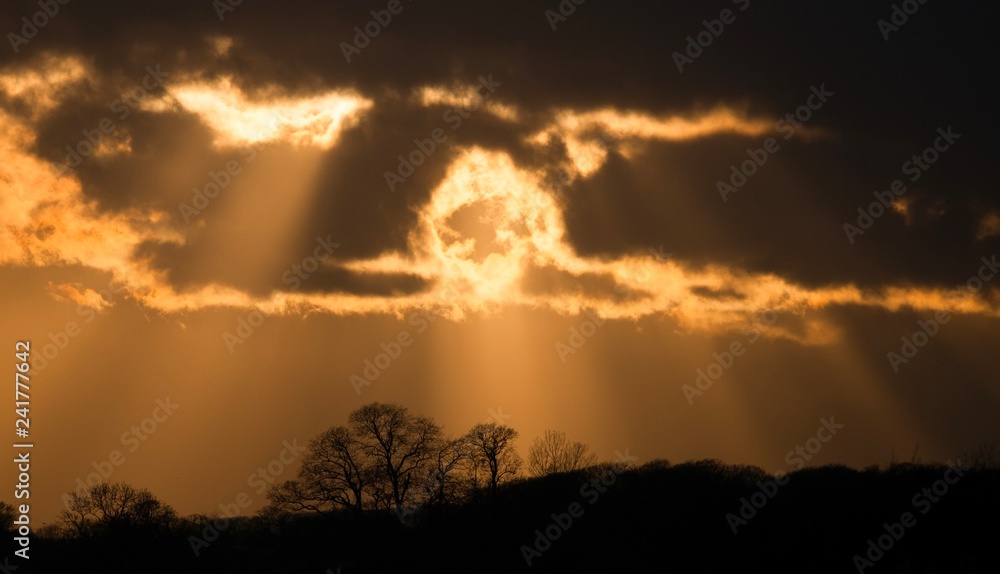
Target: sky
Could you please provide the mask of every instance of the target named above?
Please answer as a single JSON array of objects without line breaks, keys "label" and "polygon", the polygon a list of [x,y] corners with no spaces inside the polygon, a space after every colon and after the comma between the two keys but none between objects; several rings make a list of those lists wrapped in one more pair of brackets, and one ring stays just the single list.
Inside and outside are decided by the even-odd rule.
[{"label": "sky", "polygon": [[[395,402],[435,419],[453,436],[489,419],[516,427],[521,452],[548,428],[587,443],[602,461],[626,451],[640,462],[713,458],[778,472],[809,464],[884,465],[894,460],[946,461],[998,437],[995,350],[1000,338],[1000,203],[991,166],[998,151],[995,74],[991,71],[993,3],[819,2],[777,5],[750,0],[650,4],[571,0],[504,3],[410,1],[261,3],[247,1],[51,3],[8,1],[0,11],[0,288],[0,334],[13,355],[17,341],[31,341],[32,510],[41,521],[54,521],[66,494],[95,472],[148,489],[182,513],[213,513],[245,491],[256,509],[266,502],[261,481],[293,479],[298,446],[371,401]],[[10,407],[0,419],[9,429],[17,416]],[[6,464],[2,474],[13,486],[16,468]]]}]

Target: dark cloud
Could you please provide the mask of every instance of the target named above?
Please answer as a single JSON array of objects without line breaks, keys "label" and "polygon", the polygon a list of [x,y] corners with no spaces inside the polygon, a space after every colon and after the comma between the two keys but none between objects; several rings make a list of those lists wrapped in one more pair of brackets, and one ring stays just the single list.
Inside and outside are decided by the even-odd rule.
[{"label": "dark cloud", "polygon": [[[69,3],[17,53],[0,50],[0,67],[14,69],[47,52],[78,54],[100,73],[38,125],[38,154],[55,162],[108,112],[110,103],[143,77],[145,66],[159,64],[177,78],[230,76],[250,94],[277,86],[285,93],[311,94],[326,88],[353,88],[376,101],[362,128],[350,130],[324,160],[308,216],[296,241],[306,246],[316,235],[334,233],[345,239],[341,258],[362,258],[392,251],[403,252],[418,208],[445,174],[453,145],[480,145],[509,152],[521,165],[537,167],[562,155],[558,145],[542,150],[526,148],[522,138],[552,120],[552,110],[611,107],[661,113],[685,113],[723,103],[775,120],[804,103],[811,86],[823,84],[835,94],[808,124],[833,134],[830,139],[781,141],[782,149],[725,204],[714,187],[763,137],[722,136],[672,143],[648,143],[632,161],[613,153],[599,172],[562,193],[571,243],[582,253],[607,258],[661,244],[688,264],[722,263],[778,274],[809,285],[851,283],[874,287],[883,283],[948,284],[966,277],[968,264],[1000,247],[996,238],[975,239],[981,213],[1000,207],[985,167],[1000,149],[988,127],[998,124],[991,76],[976,56],[992,53],[988,24],[996,6],[982,2],[957,5],[927,3],[885,42],[875,21],[890,15],[891,4],[818,2],[780,7],[753,1],[741,12],[737,3],[656,5],[589,1],[552,30],[543,12],[559,3],[410,3],[348,64],[339,46],[369,21],[378,4],[307,2],[291,7],[243,2],[219,19],[212,3]],[[134,153],[127,157],[88,159],[78,171],[86,194],[108,210],[144,204],[173,208],[230,158],[210,146],[210,133],[191,116],[181,113],[138,112],[115,124],[131,140]],[[392,194],[382,175],[434,129],[443,126],[443,107],[422,108],[405,99],[417,86],[467,84],[488,73],[503,82],[494,99],[520,108],[521,120],[512,126],[480,110]],[[963,136],[908,192],[910,224],[897,214],[884,215],[851,246],[841,226],[901,174],[902,163],[932,143],[937,128],[951,126]],[[734,9],[737,19],[679,74],[671,56],[725,8]],[[3,9],[2,29],[18,30],[20,18],[39,10],[35,2],[17,1]],[[204,218],[225,231],[222,198]],[[219,57],[211,38],[233,38],[229,54]]]},{"label": "dark cloud", "polygon": [[[661,243],[678,258],[699,266],[713,262],[737,266],[753,272],[774,273],[809,286],[852,283],[868,287],[900,282],[921,285],[951,285],[975,272],[979,256],[995,253],[1000,246],[994,238],[976,240],[976,232],[981,216],[977,204],[995,204],[986,187],[955,187],[962,176],[948,162],[959,157],[964,147],[948,151],[902,196],[911,200],[912,221],[888,210],[851,244],[842,226],[846,221],[856,225],[857,208],[875,203],[874,190],[887,190],[892,179],[905,176],[898,169],[909,156],[901,154],[880,173],[854,158],[858,153],[847,148],[842,139],[805,141],[795,136],[786,141],[776,133],[754,137],[720,136],[693,141],[649,144],[632,161],[611,153],[606,164],[589,178],[575,182],[565,194],[567,227],[571,241],[581,253],[606,257]],[[732,166],[748,159],[746,148],[758,148],[774,134],[781,146],[738,190],[723,201],[716,182],[728,182]],[[935,202],[945,207],[943,215],[933,216],[927,211]]]},{"label": "dark cloud", "polygon": [[407,295],[425,291],[431,284],[426,278],[407,273],[359,273],[334,264],[320,262],[318,258],[305,262],[313,255],[306,255],[303,259],[268,274],[250,270],[247,260],[254,258],[253,252],[237,260],[213,259],[207,260],[199,254],[197,245],[193,247],[165,244],[147,243],[139,247],[137,256],[148,258],[155,269],[165,272],[171,285],[181,292],[189,292],[213,284],[234,287],[258,296],[265,296],[275,291],[310,293],[342,293],[365,296],[392,296]]},{"label": "dark cloud", "polygon": [[727,288],[718,289],[706,286],[696,286],[689,289],[692,293],[702,298],[724,300],[740,300],[745,299],[745,295],[735,289]]},{"label": "dark cloud", "polygon": [[638,290],[619,284],[611,274],[588,273],[577,275],[550,267],[541,268],[537,267],[530,267],[525,273],[520,287],[529,295],[549,295],[562,296],[585,295],[589,298],[620,302],[624,302],[644,298],[647,294]]},{"label": "dark cloud", "polygon": [[[107,210],[119,210],[131,207],[150,206],[166,212],[183,224],[183,216],[179,209],[180,203],[192,203],[196,188],[201,189],[210,181],[210,172],[225,171],[226,162],[235,159],[242,159],[236,151],[218,151],[211,146],[213,135],[203,123],[192,115],[171,113],[159,114],[137,112],[121,121],[115,118],[114,131],[100,137],[108,142],[128,142],[131,152],[106,156],[90,155],[81,157],[78,165],[65,173],[80,178],[84,195],[89,199],[97,200],[100,206]],[[65,122],[55,121],[46,122],[38,141],[39,154],[55,163],[68,166],[76,162],[65,146],[86,150],[89,142],[81,132],[87,129],[92,135],[100,123],[92,121],[79,130]],[[112,117],[106,107],[92,117]]]}]

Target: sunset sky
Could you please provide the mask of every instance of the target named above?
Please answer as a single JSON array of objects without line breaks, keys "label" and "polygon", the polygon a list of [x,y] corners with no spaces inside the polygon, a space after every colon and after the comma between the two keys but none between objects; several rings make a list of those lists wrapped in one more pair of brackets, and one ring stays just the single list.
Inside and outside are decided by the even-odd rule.
[{"label": "sunset sky", "polygon": [[[999,437],[996,352],[1000,329],[1000,199],[996,192],[997,118],[991,3],[890,3],[767,3],[750,0],[656,4],[607,2],[360,2],[74,2],[47,13],[38,2],[7,2],[0,17],[0,317],[0,332],[11,355],[16,341],[31,340],[34,517],[51,522],[62,507],[61,497],[119,449],[125,459],[108,478],[147,488],[182,513],[210,513],[247,491],[258,509],[266,499],[247,479],[295,441],[302,445],[368,401],[392,401],[434,418],[453,436],[491,418],[517,428],[521,452],[547,429],[561,429],[608,461],[626,449],[641,461],[714,458],[788,472],[788,452],[815,436],[825,417],[845,426],[808,464],[885,465],[891,458],[945,461]],[[13,486],[16,469],[8,463],[2,473]],[[0,419],[11,430],[13,404]],[[294,478],[294,463],[275,478]]]}]

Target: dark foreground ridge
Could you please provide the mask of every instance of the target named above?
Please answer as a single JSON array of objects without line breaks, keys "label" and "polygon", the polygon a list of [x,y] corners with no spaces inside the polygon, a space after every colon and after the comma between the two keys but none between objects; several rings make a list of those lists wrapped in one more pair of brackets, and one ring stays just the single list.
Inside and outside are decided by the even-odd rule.
[{"label": "dark foreground ridge", "polygon": [[[956,463],[934,465],[900,464],[860,471],[841,466],[806,468],[778,478],[752,466],[727,466],[713,459],[672,465],[660,459],[635,468],[618,463],[599,464],[583,470],[509,482],[492,495],[482,495],[460,504],[429,504],[402,512],[334,513],[328,516],[263,512],[255,516],[215,520],[215,537],[210,517],[196,516],[173,520],[165,529],[110,529],[85,537],[52,534],[33,545],[32,572],[239,572],[243,573],[464,572],[634,572],[659,571],[682,572],[922,572],[973,573],[1000,572],[997,518],[1000,514],[1000,469],[963,467]],[[212,540],[194,555],[190,541],[207,533]]]}]

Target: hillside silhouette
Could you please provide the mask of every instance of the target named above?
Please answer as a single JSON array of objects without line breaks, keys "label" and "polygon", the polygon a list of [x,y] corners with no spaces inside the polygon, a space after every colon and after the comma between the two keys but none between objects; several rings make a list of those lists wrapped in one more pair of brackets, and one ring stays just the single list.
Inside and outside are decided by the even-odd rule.
[{"label": "hillside silhouette", "polygon": [[[59,523],[39,532],[32,546],[31,571],[44,572],[248,572],[329,573],[378,572],[729,572],[1000,572],[996,517],[1000,515],[1000,475],[993,447],[980,447],[969,460],[935,464],[897,463],[860,470],[838,465],[805,468],[777,477],[758,467],[703,460],[672,464],[664,459],[637,464],[624,452],[615,461],[596,463],[587,446],[552,430],[535,439],[526,465],[513,449],[517,431],[497,423],[479,424],[460,438],[447,437],[433,421],[393,404],[372,403],[352,413],[348,426],[334,427],[313,439],[296,475],[268,491],[271,504],[254,515],[181,516],[147,490],[119,483],[102,483],[70,496]],[[15,549],[8,535],[6,555]]]}]

